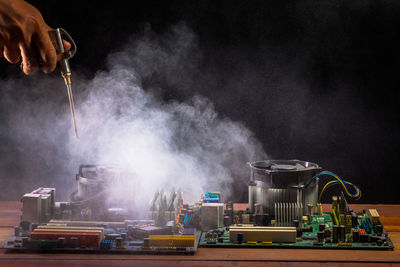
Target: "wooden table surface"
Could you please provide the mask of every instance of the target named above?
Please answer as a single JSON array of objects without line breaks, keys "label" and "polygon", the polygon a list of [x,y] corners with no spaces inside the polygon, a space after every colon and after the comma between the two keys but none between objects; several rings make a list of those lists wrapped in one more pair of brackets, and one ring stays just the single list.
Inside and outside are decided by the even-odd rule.
[{"label": "wooden table surface", "polygon": [[[359,211],[365,209],[376,208],[381,216],[381,220],[388,232],[395,246],[395,250],[389,251],[344,250],[310,249],[253,249],[213,248],[199,248],[195,254],[186,256],[172,255],[119,255],[79,254],[55,254],[10,253],[0,249],[0,266],[60,266],[159,266],[251,266],[324,266],[400,266],[400,205],[350,205],[354,210]],[[20,210],[21,206],[19,202],[0,202],[0,244],[13,232],[13,227],[19,224]],[[328,210],[328,205],[324,205],[325,209]]]}]

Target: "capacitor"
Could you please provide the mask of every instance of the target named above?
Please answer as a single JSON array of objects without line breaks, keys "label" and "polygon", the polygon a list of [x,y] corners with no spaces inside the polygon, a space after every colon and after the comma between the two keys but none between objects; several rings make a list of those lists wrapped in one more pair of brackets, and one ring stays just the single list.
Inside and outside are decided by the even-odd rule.
[{"label": "capacitor", "polygon": [[301,237],[303,233],[302,228],[297,228],[296,231],[296,237]]},{"label": "capacitor", "polygon": [[319,224],[319,231],[321,232],[325,230],[325,224]]},{"label": "capacitor", "polygon": [[117,248],[121,248],[122,246],[122,237],[118,237],[114,240],[116,241],[116,246]]},{"label": "capacitor", "polygon": [[218,237],[218,233],[214,232],[212,234],[212,239],[214,242],[217,241]]},{"label": "capacitor", "polygon": [[357,215],[355,212],[351,212],[352,220],[352,228],[356,228],[358,224]]},{"label": "capacitor", "polygon": [[31,223],[28,221],[21,221],[20,223],[20,227],[21,227],[23,231],[30,231],[30,227]]},{"label": "capacitor", "polygon": [[240,244],[243,242],[243,237],[244,239],[243,233],[237,233],[237,237],[236,235],[237,239],[237,243]]},{"label": "capacitor", "polygon": [[369,241],[369,235],[367,234],[360,234],[359,241],[362,243],[368,243]]},{"label": "capacitor", "polygon": [[70,244],[71,248],[77,248],[78,246],[78,238],[76,237],[71,237],[70,240]]},{"label": "capacitor", "polygon": [[237,226],[237,224],[241,224],[241,221],[239,215],[235,215],[234,218],[234,222]]},{"label": "capacitor", "polygon": [[340,231],[339,238],[340,236],[339,241],[341,242],[345,242],[345,227],[344,225],[340,225],[339,228],[339,233]]},{"label": "capacitor", "polygon": [[312,221],[313,209],[313,205],[311,204],[307,204],[308,220],[311,224]]},{"label": "capacitor", "polygon": [[20,228],[21,227],[17,226],[15,227],[14,228],[14,234],[16,237],[20,235]]},{"label": "capacitor", "polygon": [[231,217],[229,216],[224,216],[224,218],[223,222],[226,227],[230,226],[231,224]]},{"label": "capacitor", "polygon": [[293,226],[297,228],[299,228],[300,225],[299,220],[293,220]]},{"label": "capacitor", "polygon": [[320,231],[318,232],[317,233],[317,241],[318,243],[322,243],[324,239],[324,232]]},{"label": "capacitor", "polygon": [[250,222],[250,215],[248,214],[242,214],[242,224],[249,224]]},{"label": "capacitor", "polygon": [[381,235],[383,232],[383,226],[379,224],[375,226],[375,231],[377,235]]},{"label": "capacitor", "polygon": [[353,230],[352,234],[353,240],[353,242],[359,242],[360,233],[359,230]]},{"label": "capacitor", "polygon": [[351,233],[352,221],[352,216],[350,215],[346,215],[346,225],[345,223],[346,228],[346,232],[347,234]]},{"label": "capacitor", "polygon": [[28,245],[28,237],[23,237],[22,240],[22,247],[27,247]]},{"label": "capacitor", "polygon": [[334,243],[338,243],[338,237],[339,227],[335,225],[333,227],[332,242]]},{"label": "capacitor", "polygon": [[340,214],[339,217],[339,225],[345,225],[345,215],[344,214]]},{"label": "capacitor", "polygon": [[60,248],[64,248],[65,246],[65,237],[59,237],[58,240],[57,247]]},{"label": "capacitor", "polygon": [[325,235],[325,237],[331,237],[332,233],[330,229],[328,228],[327,227],[324,231]]},{"label": "capacitor", "polygon": [[323,204],[319,203],[317,205],[317,210],[319,215],[323,215],[323,210],[322,205]]}]

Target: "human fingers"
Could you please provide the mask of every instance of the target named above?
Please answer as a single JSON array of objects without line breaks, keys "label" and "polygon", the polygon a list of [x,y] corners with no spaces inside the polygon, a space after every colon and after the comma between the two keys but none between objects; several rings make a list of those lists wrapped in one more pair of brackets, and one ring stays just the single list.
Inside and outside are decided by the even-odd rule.
[{"label": "human fingers", "polygon": [[65,51],[69,51],[71,48],[71,44],[67,41],[63,40],[64,47]]},{"label": "human fingers", "polygon": [[43,27],[41,27],[38,31],[36,35],[34,37],[34,42],[38,50],[38,52],[42,62],[42,68],[43,72],[48,73],[52,72],[55,69],[57,61],[57,54],[53,44],[48,33],[48,30]]},{"label": "human fingers", "polygon": [[38,66],[37,56],[38,57],[37,53],[32,45],[28,45],[25,43],[21,43],[19,46],[21,52],[22,60],[22,66],[21,64],[22,69],[25,74],[30,75],[34,74],[37,70]]},{"label": "human fingers", "polygon": [[10,62],[11,63],[15,63],[19,62],[20,58],[20,51],[18,46],[11,42],[8,42],[8,43],[4,45],[3,50],[4,58],[5,56],[6,60]]}]

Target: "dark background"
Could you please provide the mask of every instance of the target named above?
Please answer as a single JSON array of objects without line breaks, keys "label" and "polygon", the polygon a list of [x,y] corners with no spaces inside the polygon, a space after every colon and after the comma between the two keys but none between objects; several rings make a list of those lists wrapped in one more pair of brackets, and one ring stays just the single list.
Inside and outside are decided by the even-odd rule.
[{"label": "dark background", "polygon": [[[337,0],[323,1],[214,1],[210,0],[194,1],[82,1],[71,0],[64,3],[54,0],[33,2],[42,13],[47,23],[53,27],[63,27],[73,36],[79,48],[73,62],[73,68],[89,78],[94,76],[96,71],[105,67],[106,55],[124,45],[132,34],[137,34],[150,25],[153,31],[161,34],[173,25],[183,22],[196,33],[202,54],[202,60],[198,75],[192,78],[190,90],[183,90],[160,75],[147,80],[143,85],[149,88],[159,84],[164,90],[160,93],[166,101],[173,99],[184,100],[196,93],[204,95],[213,101],[218,112],[234,120],[243,121],[255,134],[270,157],[278,159],[299,159],[315,162],[359,185],[365,195],[359,202],[370,203],[399,203],[398,186],[399,117],[400,25],[400,2],[395,0],[389,1],[341,1]],[[18,65],[11,65],[1,59],[0,76],[4,79],[12,78],[29,79],[20,74]],[[6,158],[9,150],[0,150]]]}]

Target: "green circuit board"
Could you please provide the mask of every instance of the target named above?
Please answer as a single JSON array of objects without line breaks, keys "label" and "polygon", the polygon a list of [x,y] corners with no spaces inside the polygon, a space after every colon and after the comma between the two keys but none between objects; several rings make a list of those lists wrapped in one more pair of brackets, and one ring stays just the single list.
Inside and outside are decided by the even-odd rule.
[{"label": "green circuit board", "polygon": [[[385,229],[379,234],[379,238],[385,241],[380,242],[376,242],[377,234],[373,225],[369,226],[364,224],[368,223],[367,215],[363,214],[358,214],[357,227],[352,229],[364,231],[364,230],[368,230],[368,242],[340,242],[334,243],[331,238],[324,238],[323,242],[318,242],[317,237],[320,224],[324,224],[326,228],[332,230],[333,228],[332,214],[330,212],[326,212],[321,215],[313,215],[311,222],[302,224],[302,228],[309,229],[312,227],[312,231],[308,232],[302,232],[301,235],[296,238],[296,242],[290,242],[286,243],[282,242],[264,242],[260,241],[256,242],[231,242],[230,239],[229,227],[222,228],[218,229],[218,238],[211,239],[207,237],[207,232],[203,232],[201,237],[199,247],[220,247],[243,248],[285,248],[302,249],[306,248],[319,249],[356,249],[379,250],[390,250],[394,248],[393,244]],[[346,235],[347,238],[351,233]]]}]

